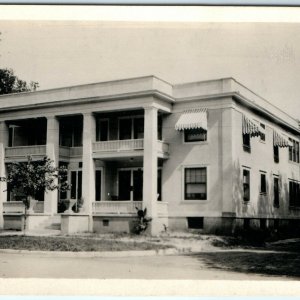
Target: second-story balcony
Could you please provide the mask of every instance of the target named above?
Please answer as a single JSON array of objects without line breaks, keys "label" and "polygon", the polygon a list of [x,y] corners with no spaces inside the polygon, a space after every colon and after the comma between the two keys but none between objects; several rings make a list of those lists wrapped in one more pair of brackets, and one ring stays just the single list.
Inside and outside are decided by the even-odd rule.
[{"label": "second-story balcony", "polygon": [[[102,141],[93,143],[93,152],[94,158],[103,158],[135,156],[143,156],[144,148],[144,139],[128,139],[126,140],[120,140]],[[163,141],[157,140],[157,153],[158,157],[163,158],[168,158],[169,150],[169,145]]]}]

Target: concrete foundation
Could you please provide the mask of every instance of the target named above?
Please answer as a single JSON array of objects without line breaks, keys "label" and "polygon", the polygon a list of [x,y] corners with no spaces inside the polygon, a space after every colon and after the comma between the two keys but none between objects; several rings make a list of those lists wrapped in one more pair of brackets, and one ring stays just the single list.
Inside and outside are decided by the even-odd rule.
[{"label": "concrete foundation", "polygon": [[48,222],[50,215],[42,214],[37,214],[33,213],[35,214],[27,214],[26,219],[26,230],[43,229],[48,225]]},{"label": "concrete foundation", "polygon": [[16,213],[14,214],[3,214],[4,224],[3,223],[3,228],[6,230],[20,230],[20,231],[24,230],[25,222],[25,218],[24,214],[20,214]]},{"label": "concrete foundation", "polygon": [[64,234],[68,234],[84,232],[88,232],[89,230],[89,223],[90,223],[88,214],[61,214],[61,233]]},{"label": "concrete foundation", "polygon": [[136,216],[93,216],[93,231],[99,233],[116,233],[114,232],[123,233],[130,233],[134,232],[134,229],[138,222],[138,220]]}]

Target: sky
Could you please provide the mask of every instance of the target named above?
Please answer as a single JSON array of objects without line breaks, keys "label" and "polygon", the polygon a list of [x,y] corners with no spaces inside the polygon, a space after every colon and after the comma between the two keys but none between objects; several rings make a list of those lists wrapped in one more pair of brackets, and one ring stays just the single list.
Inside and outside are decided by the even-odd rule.
[{"label": "sky", "polygon": [[28,81],[39,81],[40,90],[66,86],[148,75],[154,75],[172,84],[228,77],[232,77],[295,118],[300,119],[300,23],[275,23],[185,22],[125,22],[91,21],[4,21],[0,20],[1,41],[0,46],[0,67],[12,68],[17,76]]}]

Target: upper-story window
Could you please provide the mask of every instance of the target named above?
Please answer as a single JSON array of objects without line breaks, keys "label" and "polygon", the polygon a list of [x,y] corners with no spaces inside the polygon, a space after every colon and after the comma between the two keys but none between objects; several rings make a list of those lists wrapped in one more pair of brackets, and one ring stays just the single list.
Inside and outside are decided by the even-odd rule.
[{"label": "upper-story window", "polygon": [[99,141],[107,141],[109,137],[109,120],[107,119],[98,119],[96,123],[96,140]]},{"label": "upper-story window", "polygon": [[260,141],[265,142],[266,140],[266,133],[265,124],[261,123],[260,124]]},{"label": "upper-story window", "polygon": [[260,176],[260,193],[262,194],[266,194],[267,190],[266,175],[265,173],[261,173]]},{"label": "upper-story window", "polygon": [[274,162],[278,163],[279,161],[279,148],[283,148],[291,146],[289,141],[285,136],[280,133],[279,133],[275,130],[273,130],[273,152]]},{"label": "upper-story window", "polygon": [[289,147],[289,160],[294,162],[299,163],[299,142],[294,140],[290,138],[289,139],[291,145]]},{"label": "upper-story window", "polygon": [[74,116],[70,117],[64,117],[60,119],[59,124],[59,133],[60,139],[59,144],[60,146],[73,147],[81,147],[82,145],[83,124],[83,120],[82,116]]},{"label": "upper-story window", "polygon": [[187,142],[195,142],[206,141],[207,139],[207,130],[205,130],[201,128],[196,128],[198,129],[192,129],[184,130],[184,141]]},{"label": "upper-story window", "polygon": [[251,118],[244,115],[242,117],[242,133],[243,147],[244,151],[251,152],[251,145],[250,141],[251,137],[260,136],[261,136],[262,129],[261,128],[257,122],[251,119]]},{"label": "upper-story window", "polygon": [[179,118],[175,125],[175,129],[184,132],[184,142],[188,143],[193,142],[202,142],[207,140],[207,133],[208,129],[207,120],[207,109],[201,108],[199,109],[194,109],[188,110],[182,113]]},{"label": "upper-story window", "polygon": [[143,139],[144,137],[144,118],[140,117],[135,117],[137,118],[120,118],[119,121],[119,139],[121,140],[134,139]]},{"label": "upper-story window", "polygon": [[279,146],[275,145],[273,147],[273,152],[274,162],[277,163],[279,162]]}]

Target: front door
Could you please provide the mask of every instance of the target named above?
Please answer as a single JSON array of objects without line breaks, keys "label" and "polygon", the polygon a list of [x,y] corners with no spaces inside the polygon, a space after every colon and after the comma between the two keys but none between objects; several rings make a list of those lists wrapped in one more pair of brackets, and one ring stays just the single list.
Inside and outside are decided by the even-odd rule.
[{"label": "front door", "polygon": [[121,200],[129,200],[132,198],[130,197],[131,191],[131,170],[120,170],[119,173],[119,179],[118,190],[119,188],[118,195],[118,199]]}]

